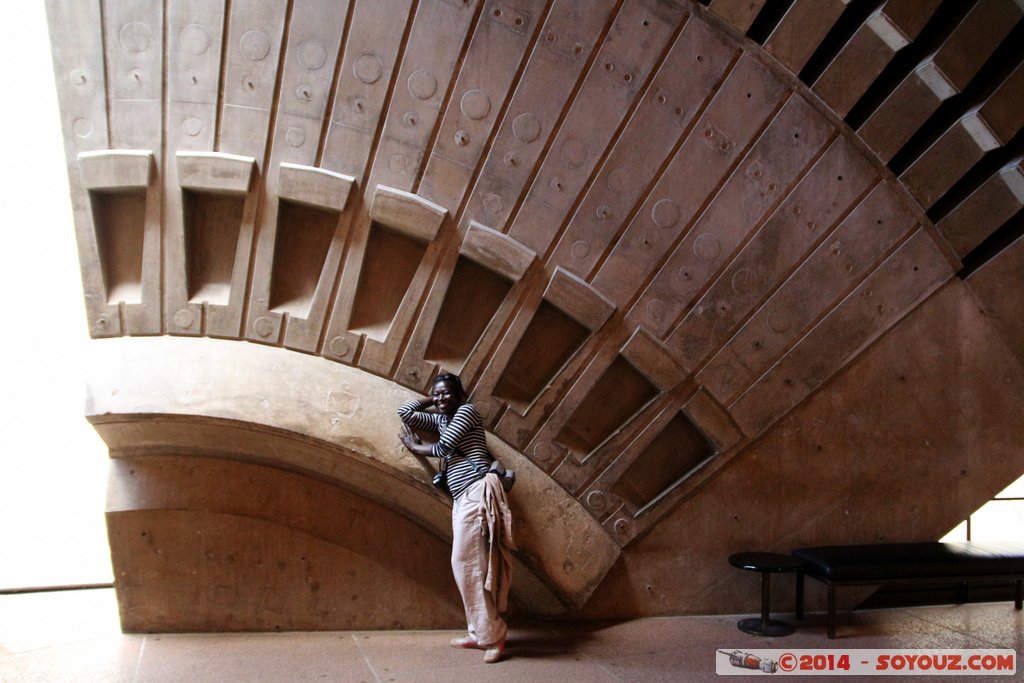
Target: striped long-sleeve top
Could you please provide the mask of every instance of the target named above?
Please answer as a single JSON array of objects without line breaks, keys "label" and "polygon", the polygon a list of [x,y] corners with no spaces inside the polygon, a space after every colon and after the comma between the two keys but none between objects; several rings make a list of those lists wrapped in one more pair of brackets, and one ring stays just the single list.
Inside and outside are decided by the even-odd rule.
[{"label": "striped long-sleeve top", "polygon": [[487,447],[482,417],[472,404],[462,404],[450,420],[446,415],[418,410],[419,404],[416,399],[401,406],[398,410],[399,418],[411,428],[438,433],[439,439],[431,448],[431,455],[444,460],[447,471],[447,481],[453,498],[458,498],[461,493],[479,478],[478,469],[488,467],[494,459]]}]

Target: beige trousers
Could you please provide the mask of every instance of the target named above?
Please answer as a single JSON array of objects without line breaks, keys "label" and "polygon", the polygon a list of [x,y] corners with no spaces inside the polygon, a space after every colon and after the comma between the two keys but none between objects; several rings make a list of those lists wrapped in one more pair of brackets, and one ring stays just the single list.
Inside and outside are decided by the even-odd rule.
[{"label": "beige trousers", "polygon": [[485,495],[485,479],[474,483],[454,501],[452,513],[453,541],[451,564],[454,576],[463,601],[469,633],[479,645],[488,645],[498,642],[506,636],[508,626],[500,616],[493,594],[485,585],[487,577],[490,550]]}]

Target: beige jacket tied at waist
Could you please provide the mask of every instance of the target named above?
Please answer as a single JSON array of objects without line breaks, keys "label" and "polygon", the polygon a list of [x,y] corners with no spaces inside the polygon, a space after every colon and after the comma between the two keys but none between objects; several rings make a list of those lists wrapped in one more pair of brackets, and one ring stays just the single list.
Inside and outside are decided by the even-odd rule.
[{"label": "beige jacket tied at waist", "polygon": [[500,612],[507,610],[507,598],[510,590],[512,574],[511,551],[516,549],[513,537],[512,515],[505,492],[497,475],[489,475],[483,478],[483,500],[485,511],[486,529],[482,530],[488,537],[488,552],[487,571],[484,582],[484,587],[491,595],[495,605]]}]

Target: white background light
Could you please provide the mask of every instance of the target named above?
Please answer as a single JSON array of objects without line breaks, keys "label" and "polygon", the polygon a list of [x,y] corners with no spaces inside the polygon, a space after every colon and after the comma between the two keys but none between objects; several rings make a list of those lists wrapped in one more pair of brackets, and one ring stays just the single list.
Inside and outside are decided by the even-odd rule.
[{"label": "white background light", "polygon": [[44,2],[25,2],[0,25],[0,63],[6,65],[0,77],[4,97],[0,143],[0,204],[3,240],[0,249],[0,295],[5,313],[5,329],[0,337],[0,588],[110,582],[111,572],[103,516],[107,459],[105,446],[84,418],[85,358],[88,338],[47,28]]}]

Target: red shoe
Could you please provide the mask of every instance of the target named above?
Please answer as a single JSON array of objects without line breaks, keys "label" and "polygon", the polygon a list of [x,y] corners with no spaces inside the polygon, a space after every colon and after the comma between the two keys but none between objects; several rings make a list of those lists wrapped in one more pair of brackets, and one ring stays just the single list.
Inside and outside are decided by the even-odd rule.
[{"label": "red shoe", "polygon": [[501,660],[505,648],[506,640],[507,639],[503,638],[501,640],[487,647],[483,658],[485,663],[495,663]]},{"label": "red shoe", "polygon": [[450,642],[450,646],[454,648],[473,649],[485,649],[470,635],[452,639]]}]

